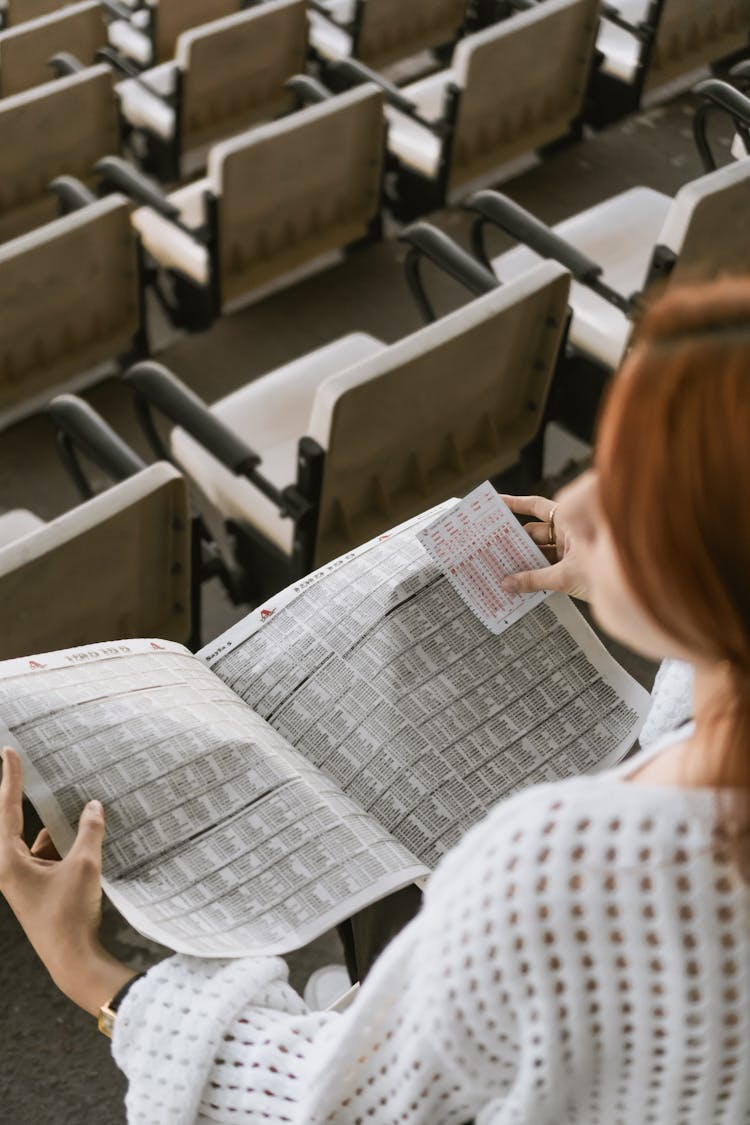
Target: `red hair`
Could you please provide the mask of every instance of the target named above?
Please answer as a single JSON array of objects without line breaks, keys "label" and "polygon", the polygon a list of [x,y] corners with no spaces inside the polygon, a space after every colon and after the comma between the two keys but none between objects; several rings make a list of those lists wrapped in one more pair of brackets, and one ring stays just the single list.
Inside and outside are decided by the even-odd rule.
[{"label": "red hair", "polygon": [[733,731],[727,751],[744,754],[747,782],[750,787],[750,279],[732,278],[673,290],[648,307],[637,332],[635,345],[613,384],[600,424],[597,459],[602,510],[614,536],[624,574],[645,609],[662,628],[696,654],[710,661],[726,661],[732,672],[732,698],[721,701],[722,714],[731,718]]}]

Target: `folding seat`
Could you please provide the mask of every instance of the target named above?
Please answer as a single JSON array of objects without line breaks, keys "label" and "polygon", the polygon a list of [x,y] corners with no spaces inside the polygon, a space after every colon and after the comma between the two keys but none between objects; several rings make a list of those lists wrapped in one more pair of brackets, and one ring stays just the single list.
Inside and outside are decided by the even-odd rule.
[{"label": "folding seat", "polygon": [[5,0],[4,7],[0,12],[0,26],[4,28],[11,27],[55,12],[75,0]]},{"label": "folding seat", "polygon": [[87,66],[94,62],[97,51],[107,44],[107,29],[102,7],[97,0],[83,0],[83,2],[70,4],[51,14],[37,18],[0,32],[0,97],[8,97],[50,80],[52,73],[48,65],[51,58],[59,52],[69,52]]},{"label": "folding seat", "polygon": [[602,59],[592,102],[594,123],[602,124],[637,108],[643,95],[735,53],[746,50],[750,44],[750,0],[711,0],[707,2],[692,0],[615,0],[606,6],[597,43]]},{"label": "folding seat", "polygon": [[304,69],[307,47],[307,10],[305,0],[269,0],[260,6],[207,23],[178,35],[174,63],[166,63],[119,84],[118,92],[124,117],[147,141],[146,167],[164,180],[177,180],[186,171],[185,157],[190,155],[190,168],[204,166],[207,145],[246,129],[257,122],[270,120],[292,108],[294,95],[285,88],[285,82]]},{"label": "folding seat", "polygon": [[365,333],[352,333],[279,368],[207,408],[165,368],[148,360],[131,368],[124,378],[134,387],[152,439],[157,435],[148,404],[152,404],[178,424],[170,439],[172,457],[196,486],[205,503],[230,525],[256,600],[421,510],[515,466],[539,430],[565,326],[570,275],[556,263],[542,263],[522,277],[390,346]]},{"label": "folding seat", "polygon": [[119,143],[118,117],[111,72],[107,66],[97,65],[80,72],[0,100],[0,243],[55,218],[57,202],[49,190],[50,183],[58,176],[72,175],[87,183],[92,182],[94,164],[102,157],[117,151]]},{"label": "folding seat", "polygon": [[458,39],[466,16],[467,0],[389,0],[324,0],[323,4],[310,4],[310,43],[317,55],[324,60],[354,57],[377,69],[425,50],[450,45]]},{"label": "folding seat", "polygon": [[185,479],[172,466],[161,463],[146,467],[102,493],[47,523],[23,508],[0,515],[0,598],[7,609],[0,634],[0,660],[84,644],[135,637],[154,637],[194,644],[191,610],[191,562],[190,517]]},{"label": "folding seat", "polygon": [[114,358],[147,355],[145,329],[142,310],[138,247],[130,223],[130,201],[120,195],[112,195],[0,245],[0,423],[4,425],[28,413],[49,396],[50,389],[88,385],[112,373]]},{"label": "folding seat", "polygon": [[[177,299],[172,311],[175,322],[194,331],[207,327],[220,313],[259,296],[300,272],[328,264],[351,244],[379,235],[385,134],[382,94],[373,87],[360,87],[215,145],[210,154],[206,177],[159,199],[149,182],[153,205],[136,209],[132,219],[146,249],[159,266],[169,272]],[[108,170],[100,166],[112,185],[139,193],[142,180],[122,163],[106,162]]]},{"label": "folding seat", "polygon": [[174,58],[178,39],[182,33],[205,22],[212,21],[237,12],[242,6],[242,0],[146,0],[145,4],[137,6],[129,18],[116,19],[109,26],[110,42],[124,55],[143,67]]},{"label": "folding seat", "polygon": [[[750,158],[691,181],[672,198],[646,187],[631,188],[550,228],[507,197],[493,191],[482,191],[468,201],[467,208],[477,214],[471,238],[476,255],[474,259],[444,235],[423,223],[402,232],[401,238],[412,245],[414,255],[429,257],[474,293],[487,291],[495,280],[504,285],[520,277],[542,258],[554,258],[572,272],[571,301],[572,317],[568,341],[580,359],[608,373],[620,364],[644,294],[652,284],[702,280],[725,274],[745,274],[750,256]],[[484,229],[487,224],[503,229],[521,244],[515,248],[489,260],[484,246]],[[429,317],[431,310],[413,262],[409,275],[422,311]]]},{"label": "folding seat", "polygon": [[[599,0],[546,0],[532,8],[460,40],[455,48],[450,69],[397,89],[379,78],[388,99],[389,151],[398,173],[393,210],[399,219],[407,219],[434,209],[465,194],[480,181],[494,181],[504,165],[577,131],[593,59]],[[374,78],[370,71],[349,58],[332,65],[331,70],[355,82]]]}]

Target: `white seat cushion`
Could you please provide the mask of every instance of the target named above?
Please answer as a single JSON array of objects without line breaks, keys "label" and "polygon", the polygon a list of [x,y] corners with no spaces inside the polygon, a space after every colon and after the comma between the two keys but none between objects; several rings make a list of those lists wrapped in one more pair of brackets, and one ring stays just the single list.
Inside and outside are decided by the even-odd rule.
[{"label": "white seat cushion", "polygon": [[[117,85],[117,90],[123,115],[133,126],[145,128],[165,140],[172,140],[175,130],[175,110],[162,99],[174,92],[176,77],[175,68],[172,63],[167,63],[144,72],[138,81],[134,79],[126,79]],[[156,91],[153,95],[148,92],[147,86]]]},{"label": "white seat cushion", "polygon": [[[654,245],[659,241],[663,225],[672,204],[670,197],[647,188],[637,186],[554,226],[555,231],[603,267],[603,281],[626,297],[643,288]],[[631,331],[631,324],[627,317],[608,302],[583,285],[573,281],[570,300],[573,316],[570,332],[570,342],[612,369],[619,365]],[[492,265],[499,279],[504,282],[520,276],[540,260],[538,255],[523,245],[494,259]]]},{"label": "white seat cushion", "polygon": [[30,511],[23,509],[15,509],[0,515],[0,547],[4,547],[20,540],[44,526],[45,522]]},{"label": "white seat cushion", "polygon": [[348,32],[332,23],[317,12],[309,10],[309,43],[323,57],[329,59],[338,59],[350,57],[352,49],[352,39]]},{"label": "white seat cushion", "polygon": [[[633,35],[602,18],[597,40],[597,47],[603,54],[602,71],[627,83],[633,82],[641,51],[639,42]],[[648,13],[649,0],[620,0],[614,5],[626,21],[634,25],[644,20]]]},{"label": "white seat cushion", "polygon": [[[385,111],[389,122],[388,147],[403,163],[429,178],[433,178],[437,175],[443,143],[435,134],[409,117],[387,105]],[[445,90],[449,82],[456,81],[453,70],[447,69],[403,87],[402,93],[414,102],[420,115],[431,121],[439,120],[443,113]]]},{"label": "white seat cushion", "polygon": [[[304,435],[316,436],[326,448],[328,428],[319,425],[317,436],[311,434],[310,424],[313,405],[319,385],[329,377],[347,369],[384,348],[382,341],[364,333],[353,333],[318,349],[265,375],[214,404],[212,411],[250,444],[262,458],[260,470],[276,487],[283,488],[295,482],[298,440]],[[233,475],[181,428],[175,428],[170,439],[174,457],[208,500],[226,519],[249,524],[259,530],[287,554],[291,552],[293,529],[291,520],[281,518],[276,507],[249,482]]]},{"label": "white seat cushion", "polygon": [[133,22],[123,19],[116,20],[109,24],[108,31],[109,41],[119,52],[143,66],[149,66],[153,60],[153,46],[150,36],[144,31],[135,26]]},{"label": "white seat cushion", "polygon": [[[202,285],[207,285],[210,278],[210,257],[206,247],[149,207],[140,207],[133,212],[131,220],[141,239],[144,247],[163,268],[176,270]],[[168,200],[179,208],[181,220],[189,227],[197,229],[202,225],[204,217],[203,198],[210,185],[208,179],[202,179],[168,195]]]}]

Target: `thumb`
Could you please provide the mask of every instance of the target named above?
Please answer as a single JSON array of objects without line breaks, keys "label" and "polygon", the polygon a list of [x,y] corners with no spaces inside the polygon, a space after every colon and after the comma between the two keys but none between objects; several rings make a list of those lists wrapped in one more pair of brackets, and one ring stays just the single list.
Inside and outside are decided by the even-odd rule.
[{"label": "thumb", "polygon": [[553,572],[557,567],[552,566],[516,573],[505,578],[501,583],[501,587],[506,593],[515,594],[526,594],[544,590],[556,589],[554,582],[550,580]]},{"label": "thumb", "polygon": [[102,846],[105,834],[105,823],[103,807],[97,799],[88,802],[81,814],[77,835],[69,854],[80,859],[85,859],[100,870],[102,858]]}]

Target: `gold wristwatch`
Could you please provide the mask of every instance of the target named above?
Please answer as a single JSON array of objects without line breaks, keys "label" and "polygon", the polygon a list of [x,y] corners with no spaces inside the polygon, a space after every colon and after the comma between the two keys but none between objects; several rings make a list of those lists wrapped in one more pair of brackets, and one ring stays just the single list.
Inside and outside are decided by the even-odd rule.
[{"label": "gold wristwatch", "polygon": [[100,1007],[97,1020],[98,1030],[108,1038],[112,1038],[115,1020],[120,1006],[131,986],[146,974],[138,973],[128,980],[119,990],[114,997]]}]

